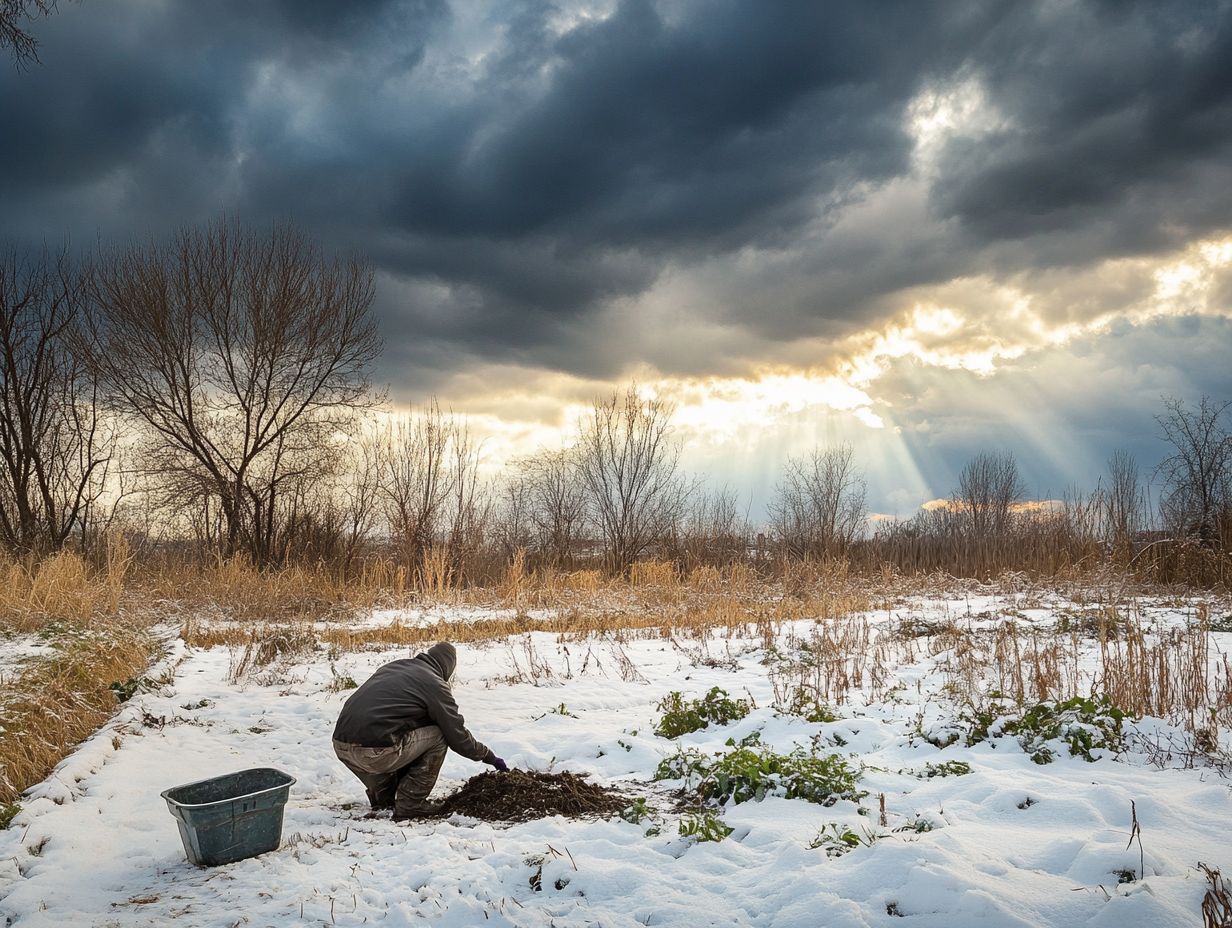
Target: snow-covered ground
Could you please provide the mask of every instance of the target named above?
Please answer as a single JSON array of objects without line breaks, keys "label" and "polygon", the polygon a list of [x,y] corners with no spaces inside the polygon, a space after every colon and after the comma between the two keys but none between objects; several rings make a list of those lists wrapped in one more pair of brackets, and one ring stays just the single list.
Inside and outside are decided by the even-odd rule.
[{"label": "snow-covered ground", "polygon": [[[19,926],[216,926],[414,924],[450,926],[945,926],[1197,926],[1206,882],[1194,866],[1200,861],[1232,872],[1232,787],[1217,768],[1170,763],[1138,750],[1090,763],[1061,751],[1053,763],[1038,766],[1011,737],[939,749],[919,735],[953,718],[941,665],[952,655],[920,653],[891,669],[874,700],[855,689],[836,722],[814,722],[776,713],[763,639],[569,639],[537,633],[489,644],[460,646],[455,692],[472,731],[517,767],[580,771],[649,801],[656,822],[583,821],[554,818],[510,827],[463,819],[403,826],[364,818],[363,788],[332,755],[329,735],[346,692],[335,691],[339,678],[362,679],[402,651],[316,656],[261,675],[262,683],[227,683],[228,649],[176,651],[174,684],[137,697],[28,796],[12,827],[0,834],[0,914]],[[681,838],[667,783],[650,782],[658,762],[681,745],[716,754],[756,731],[765,746],[838,752],[863,769],[861,802],[842,800],[829,807],[771,796],[720,810],[733,833],[719,844]],[[295,776],[279,850],[225,867],[199,870],[186,862],[175,824],[158,793],[171,786],[253,766],[275,766]],[[875,625],[950,618],[978,627],[1005,620],[1049,624],[1073,604],[999,597],[910,602],[868,617]],[[697,697],[716,685],[757,705],[745,719],[671,740],[654,735],[659,700],[672,689]],[[1141,612],[1144,624],[1177,625],[1192,616],[1192,606],[1162,603]],[[486,768],[450,754],[438,790],[443,793]],[[860,837],[857,847],[831,858],[815,839],[836,826]],[[775,644],[783,651],[810,634],[812,622],[784,625]],[[969,763],[966,775],[923,777],[927,764]],[[1161,720],[1139,723],[1151,740],[1181,737]],[[1141,831],[1131,845],[1132,803]],[[879,795],[885,795],[886,824],[879,823]],[[541,867],[540,891],[530,884]]]},{"label": "snow-covered ground", "polygon": [[22,666],[30,659],[49,656],[54,653],[54,647],[43,637],[31,634],[0,637],[0,686],[18,674]]}]

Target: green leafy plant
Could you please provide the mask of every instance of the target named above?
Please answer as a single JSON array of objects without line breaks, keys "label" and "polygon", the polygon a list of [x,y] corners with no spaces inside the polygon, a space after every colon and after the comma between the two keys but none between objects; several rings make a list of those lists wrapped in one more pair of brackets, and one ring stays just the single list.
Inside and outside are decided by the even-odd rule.
[{"label": "green leafy plant", "polygon": [[652,815],[652,811],[648,806],[645,797],[639,797],[632,803],[619,813],[621,819],[632,824],[640,824],[644,819],[648,818]]},{"label": "green leafy plant", "polygon": [[1093,762],[1099,758],[1093,752],[1099,750],[1118,752],[1124,749],[1123,724],[1128,715],[1113,704],[1107,695],[1094,698],[1077,697],[1061,702],[1043,701],[1029,708],[1020,719],[1007,726],[1007,732],[1015,735],[1035,763],[1047,764],[1056,756],[1047,743],[1059,740],[1067,746],[1071,755]]},{"label": "green leafy plant", "polygon": [[704,800],[717,803],[759,801],[772,794],[791,799],[795,798],[830,806],[839,799],[856,799],[867,794],[856,789],[860,775],[839,755],[816,756],[799,749],[789,754],[778,754],[768,749],[738,748],[709,765],[697,789]]},{"label": "green leafy plant", "polygon": [[21,804],[18,802],[9,802],[5,803],[0,803],[0,830],[8,828],[17,814],[21,811]]},{"label": "green leafy plant", "polygon": [[818,699],[816,693],[811,689],[805,686],[797,686],[791,690],[787,698],[781,701],[777,706],[778,711],[782,714],[795,716],[814,723],[824,723],[837,721],[839,717],[833,709]]},{"label": "green leafy plant", "polygon": [[654,732],[661,737],[676,738],[688,733],[701,730],[712,724],[723,725],[746,717],[753,705],[747,700],[729,698],[725,690],[715,686],[701,699],[686,700],[680,691],[672,691],[658,704],[658,708],[663,714]]},{"label": "green leafy plant", "polygon": [[718,842],[723,840],[735,830],[726,824],[716,813],[708,811],[698,813],[688,814],[682,817],[679,827],[679,834],[684,837],[693,837],[699,842]]},{"label": "green leafy plant", "polygon": [[654,810],[650,808],[645,797],[639,797],[619,813],[620,818],[632,824],[641,824],[649,821],[649,826],[644,833],[647,838],[657,835],[661,832],[660,825],[656,823]]},{"label": "green leafy plant", "polygon": [[122,682],[118,681],[111,683],[109,687],[116,697],[118,702],[125,703],[139,693],[148,692],[157,688],[157,683],[144,676],[130,678]]},{"label": "green leafy plant", "polygon": [[733,737],[726,740],[725,745],[729,747],[747,747],[761,745],[761,731],[753,731],[747,735],[738,742]]},{"label": "green leafy plant", "polygon": [[654,780],[682,780],[684,791],[695,790],[703,800],[712,803],[759,801],[770,795],[792,799],[796,798],[824,805],[832,805],[839,799],[857,800],[868,793],[857,789],[860,772],[852,768],[841,756],[834,754],[818,756],[799,748],[789,754],[780,754],[764,747],[744,746],[714,759],[695,749],[683,749],[662,759],[654,774]]},{"label": "green leafy plant", "polygon": [[1107,694],[1090,697],[1076,697],[1063,701],[1044,700],[1025,708],[1017,707],[998,697],[982,708],[969,707],[960,714],[958,723],[934,731],[927,736],[927,740],[940,747],[945,747],[961,739],[969,746],[998,737],[1011,736],[1016,737],[1024,751],[1038,764],[1049,764],[1056,756],[1052,743],[1060,742],[1068,748],[1069,754],[1093,762],[1100,758],[1096,751],[1121,752],[1125,747],[1123,727],[1128,714],[1113,704]]},{"label": "green leafy plant", "polygon": [[337,693],[358,688],[358,684],[350,674],[339,674],[334,664],[330,663],[331,681],[326,688],[330,692]]},{"label": "green leafy plant", "polygon": [[860,846],[871,846],[879,836],[874,832],[862,828],[859,834],[847,826],[836,823],[829,823],[821,828],[817,835],[807,846],[811,849],[824,849],[827,856],[832,858],[841,856]]},{"label": "green leafy plant", "polygon": [[658,765],[653,776],[653,780],[683,780],[686,789],[694,788],[706,774],[713,762],[697,749],[689,748],[680,750],[663,758]]},{"label": "green leafy plant", "polygon": [[935,777],[963,776],[971,773],[971,767],[969,763],[961,761],[946,761],[938,764],[928,763],[921,769],[910,769],[899,771],[921,779],[931,779]]}]

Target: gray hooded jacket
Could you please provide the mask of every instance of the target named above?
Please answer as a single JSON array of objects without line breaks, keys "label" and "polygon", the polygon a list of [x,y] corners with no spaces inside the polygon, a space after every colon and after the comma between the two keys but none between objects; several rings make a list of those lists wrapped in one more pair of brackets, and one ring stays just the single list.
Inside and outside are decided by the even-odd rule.
[{"label": "gray hooded jacket", "polygon": [[409,730],[434,725],[438,726],[448,746],[457,753],[472,760],[491,763],[495,756],[491,750],[474,738],[466,728],[448,682],[456,666],[456,650],[450,643],[441,642],[412,658],[397,660],[382,666],[346,700],[338,719],[333,736],[334,740],[366,747],[383,747],[395,745]]}]

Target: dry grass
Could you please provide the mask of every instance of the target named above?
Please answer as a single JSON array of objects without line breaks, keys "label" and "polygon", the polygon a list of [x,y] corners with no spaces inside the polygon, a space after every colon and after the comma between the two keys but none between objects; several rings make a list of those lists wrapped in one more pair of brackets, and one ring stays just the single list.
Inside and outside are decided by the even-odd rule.
[{"label": "dry grass", "polygon": [[7,684],[0,705],[0,803],[13,801],[28,787],[42,780],[70,749],[105,723],[117,708],[116,694],[109,688],[112,682],[123,682],[141,674],[150,663],[154,646],[149,636],[141,630],[113,623],[95,625],[90,631],[62,641],[57,656],[32,662],[13,680]]},{"label": "dry grass", "polygon": [[261,571],[239,558],[199,565],[185,560],[155,565],[131,583],[128,590],[139,604],[187,613],[206,611],[239,621],[258,622],[274,621],[285,622],[349,616],[360,610],[405,604],[409,597],[406,570],[386,561],[369,562],[350,575],[329,565],[295,566],[275,571]]},{"label": "dry grass", "polygon": [[27,661],[0,688],[0,802],[12,801],[29,785],[40,781],[69,750],[105,722],[118,706],[110,685],[140,674],[149,664],[155,647],[146,631],[150,618],[124,614],[124,603],[130,594],[132,553],[124,537],[116,535],[106,539],[95,564],[68,550],[42,560],[0,561],[0,634],[39,634],[57,649],[53,656]]},{"label": "dry grass", "polygon": [[1145,629],[1131,608],[1106,607],[1103,615],[1096,614],[1091,622],[1068,630],[1027,628],[1010,621],[991,629],[975,630],[952,625],[927,638],[930,652],[942,655],[947,690],[956,701],[979,707],[985,705],[993,692],[1022,705],[1045,700],[1064,700],[1078,696],[1106,695],[1112,704],[1134,717],[1153,716],[1181,726],[1193,734],[1198,745],[1216,746],[1218,729],[1232,727],[1232,669],[1226,656],[1212,654],[1208,624],[1201,614],[1189,625],[1161,632]]},{"label": "dry grass", "polygon": [[101,568],[95,569],[74,552],[63,551],[41,561],[0,560],[0,629],[15,632],[34,632],[53,621],[87,622],[100,615],[115,615],[120,606],[132,560],[130,549],[122,536],[113,536],[105,546]]},{"label": "dry grass", "polygon": [[[758,582],[739,565],[729,571],[702,574],[699,583],[684,581],[658,564],[639,574],[640,584],[604,583],[596,571],[528,576],[520,571],[508,573],[495,593],[495,604],[471,591],[467,599],[485,605],[501,605],[514,610],[512,615],[475,620],[437,622],[432,625],[390,625],[354,627],[329,620],[333,615],[318,615],[310,626],[319,643],[343,650],[414,646],[438,640],[469,642],[492,640],[533,631],[575,636],[599,633],[634,633],[693,636],[718,628],[730,635],[773,637],[784,622],[806,618],[824,621],[872,609],[876,601],[859,585],[820,583],[787,597],[778,588]],[[250,659],[238,658],[245,670],[263,663],[260,659],[288,629],[288,623],[205,621],[191,613],[182,624],[182,636],[187,644],[198,647],[226,646],[250,653]],[[516,606],[531,603],[547,611],[534,617]],[[290,621],[289,626],[304,625],[298,616]]]},{"label": "dry grass", "polygon": [[635,587],[654,587],[671,591],[679,587],[676,565],[670,562],[648,560],[635,562],[632,566],[630,573],[630,584]]},{"label": "dry grass", "polygon": [[[30,666],[3,692],[3,797],[40,778],[75,743],[103,722],[116,705],[107,684],[138,674],[151,655],[142,627],[178,614],[187,645],[231,648],[231,677],[237,680],[324,646],[332,652],[421,646],[441,639],[477,643],[535,631],[564,636],[649,636],[704,640],[708,631],[761,639],[768,651],[781,643],[784,622],[813,620],[774,672],[776,689],[810,692],[818,701],[839,705],[857,691],[872,699],[884,696],[893,667],[941,653],[948,691],[958,701],[982,702],[994,690],[1018,700],[1061,699],[1098,689],[1127,711],[1172,719],[1217,742],[1218,727],[1232,725],[1232,669],[1210,652],[1204,614],[1188,629],[1157,636],[1141,628],[1131,603],[1143,591],[1136,575],[1110,569],[1048,581],[1082,607],[1066,627],[1044,630],[1008,622],[981,632],[955,621],[909,620],[878,632],[869,616],[923,598],[954,597],[963,591],[1015,593],[1020,604],[1045,598],[1026,573],[1002,573],[992,586],[939,573],[907,575],[883,564],[874,572],[855,573],[846,560],[701,566],[683,574],[672,561],[635,564],[628,581],[609,579],[596,570],[529,570],[525,556],[515,556],[491,588],[460,587],[442,551],[429,551],[416,571],[379,558],[342,569],[327,565],[260,572],[243,561],[146,563],[134,571],[128,546],[117,537],[90,563],[68,552],[38,563],[0,562],[0,631],[27,632],[47,627],[110,630],[101,638],[82,634],[53,661]],[[349,620],[378,607],[402,608],[424,603],[485,606],[506,612],[478,621],[442,621],[430,626],[353,626]]]},{"label": "dry grass", "polygon": [[1204,895],[1201,907],[1201,912],[1203,919],[1203,928],[1232,928],[1232,887],[1222,875],[1219,868],[1206,865],[1200,862],[1197,866],[1204,874],[1208,882],[1208,886]]},{"label": "dry grass", "polygon": [[234,682],[243,680],[255,671],[268,666],[278,660],[290,660],[307,655],[317,648],[317,638],[310,627],[299,625],[287,626],[267,624],[251,627],[242,643],[232,643],[228,679]]}]

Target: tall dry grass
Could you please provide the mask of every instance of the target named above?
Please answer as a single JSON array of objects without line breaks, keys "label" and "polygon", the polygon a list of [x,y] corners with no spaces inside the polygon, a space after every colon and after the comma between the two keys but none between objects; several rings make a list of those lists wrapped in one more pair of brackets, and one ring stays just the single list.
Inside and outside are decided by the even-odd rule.
[{"label": "tall dry grass", "polygon": [[154,644],[143,630],[113,622],[94,625],[89,635],[76,636],[64,642],[54,656],[33,661],[4,686],[0,709],[0,802],[12,802],[28,787],[43,780],[72,747],[103,725],[117,709],[117,697],[110,687],[144,673],[154,653]]},{"label": "tall dry grass", "polygon": [[1145,628],[1131,607],[1107,606],[1090,614],[1085,622],[1068,630],[1028,628],[1009,621],[993,629],[974,630],[951,625],[929,638],[930,653],[944,656],[941,667],[946,676],[946,689],[956,701],[976,706],[985,705],[993,693],[1023,705],[1045,700],[1064,700],[1074,697],[1107,696],[1111,703],[1133,717],[1153,716],[1177,725],[1212,744],[1213,730],[1232,727],[1232,668],[1226,656],[1212,651],[1210,628],[1203,611],[1187,625],[1162,631]]},{"label": "tall dry grass", "polygon": [[133,596],[143,604],[176,613],[208,612],[247,622],[289,621],[348,616],[359,610],[404,604],[413,594],[406,569],[389,561],[377,560],[360,565],[358,570],[347,572],[328,564],[296,565],[276,570],[259,570],[242,558],[214,559],[202,564],[190,559],[161,560],[148,565],[128,584]]},{"label": "tall dry grass", "polygon": [[87,623],[99,616],[112,616],[117,613],[130,578],[130,570],[133,561],[131,549],[122,535],[109,537],[104,547],[101,566],[95,567],[73,551],[62,551],[44,559],[0,560],[0,628],[19,633],[36,631],[55,621],[79,623]]},{"label": "tall dry grass", "polygon": [[49,656],[34,658],[16,666],[0,689],[0,802],[12,801],[27,787],[41,780],[74,745],[95,730],[114,712],[118,702],[110,686],[142,673],[154,656],[156,648],[147,630],[152,618],[125,611],[131,585],[132,551],[122,535],[107,537],[94,563],[71,551],[62,551],[44,559],[6,560],[0,562],[0,648],[4,634],[38,634],[54,649]]},{"label": "tall dry grass", "polygon": [[[478,620],[440,621],[431,625],[406,625],[395,622],[375,626],[326,621],[303,623],[298,616],[286,623],[218,622],[194,613],[186,616],[180,631],[187,645],[201,647],[227,646],[239,652],[245,672],[262,663],[261,655],[277,655],[289,628],[296,628],[297,641],[307,628],[322,645],[347,650],[415,646],[439,640],[466,642],[491,640],[534,631],[573,636],[632,633],[659,636],[699,636],[715,628],[731,635],[774,637],[786,622],[804,619],[827,620],[873,609],[878,603],[861,584],[837,581],[822,569],[811,588],[800,586],[789,596],[759,580],[743,565],[680,577],[671,564],[651,563],[634,571],[632,582],[608,581],[597,571],[526,573],[520,570],[509,572],[494,592],[496,603],[505,606],[508,613]],[[547,607],[537,616],[517,607],[532,603]]]}]

